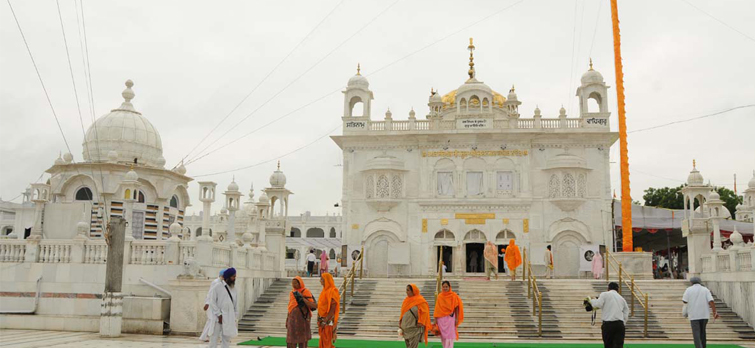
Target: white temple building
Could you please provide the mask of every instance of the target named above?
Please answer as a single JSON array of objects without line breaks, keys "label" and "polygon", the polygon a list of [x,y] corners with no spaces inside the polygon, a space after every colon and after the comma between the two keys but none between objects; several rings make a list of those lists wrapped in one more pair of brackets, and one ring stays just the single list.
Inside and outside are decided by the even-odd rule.
[{"label": "white temple building", "polygon": [[[331,137],[343,151],[343,197],[344,243],[352,251],[364,246],[366,267],[370,276],[434,274],[441,253],[450,274],[459,276],[482,272],[482,252],[485,241],[492,241],[501,247],[513,239],[533,252],[532,263],[540,263],[546,246],[552,244],[558,264],[557,277],[578,276],[579,247],[583,245],[612,245],[612,236],[609,150],[619,135],[609,130],[608,87],[601,74],[591,67],[583,75],[575,93],[579,103],[579,115],[568,116],[563,106],[554,117],[546,117],[537,106],[531,105],[532,117],[523,116],[523,104],[513,86],[505,97],[480,80],[474,65],[473,46],[470,39],[469,77],[464,83],[444,95],[432,89],[425,119],[418,119],[412,109],[407,120],[395,120],[389,109],[381,120],[372,116],[371,102],[374,97],[367,79],[357,71],[344,90],[343,134]],[[354,114],[360,103],[364,114]]]}]

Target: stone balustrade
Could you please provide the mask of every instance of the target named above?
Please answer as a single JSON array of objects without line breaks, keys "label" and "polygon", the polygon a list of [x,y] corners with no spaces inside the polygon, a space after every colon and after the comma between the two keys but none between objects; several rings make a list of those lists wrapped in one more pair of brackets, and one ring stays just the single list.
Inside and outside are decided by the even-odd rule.
[{"label": "stone balustrade", "polygon": [[703,274],[710,273],[745,272],[752,272],[755,268],[755,248],[747,247],[736,250],[726,250],[716,253],[712,252],[701,257]]},{"label": "stone balustrade", "polygon": [[[358,122],[346,120],[343,128],[348,132],[403,132],[426,131],[449,131],[471,129],[461,121],[468,118],[474,120],[482,120],[474,128],[511,129],[525,129],[529,130],[546,129],[583,129],[590,128],[605,131],[610,130],[608,114],[594,113],[581,118],[544,118],[538,117],[527,119],[493,119],[482,117],[478,115],[463,115],[455,120],[417,120],[413,119],[396,121],[392,120],[376,121],[371,120]],[[358,123],[360,127],[346,125]]]},{"label": "stone balustrade", "polygon": [[25,257],[26,251],[26,242],[22,240],[2,240],[0,243],[0,262],[23,262]]},{"label": "stone balustrade", "polygon": [[[126,241],[125,263],[133,265],[182,265],[189,260],[194,260],[200,267],[238,267],[254,270],[265,270],[275,266],[275,255],[264,250],[235,244],[213,242],[204,240],[196,241],[183,241],[161,240],[157,241],[141,240]],[[104,240],[75,239],[67,240],[55,240],[45,239],[37,242],[26,240],[5,239],[0,241],[0,262],[15,263],[31,262],[36,263],[102,264],[106,264],[108,246]],[[29,253],[30,248],[37,248],[38,253]]]}]

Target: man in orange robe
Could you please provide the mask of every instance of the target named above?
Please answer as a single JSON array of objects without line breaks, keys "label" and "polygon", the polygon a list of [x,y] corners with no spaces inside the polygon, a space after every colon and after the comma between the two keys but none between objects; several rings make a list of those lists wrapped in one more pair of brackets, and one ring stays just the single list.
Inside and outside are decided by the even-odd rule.
[{"label": "man in orange robe", "polygon": [[319,348],[333,348],[335,340],[337,339],[337,326],[340,308],[340,295],[335,285],[332,275],[329,273],[323,273],[320,281],[323,286],[323,289],[319,297],[317,310],[318,316],[317,320],[319,336]]},{"label": "man in orange robe", "polygon": [[507,264],[511,273],[511,281],[515,280],[516,276],[516,269],[522,264],[522,260],[520,251],[519,247],[515,244],[515,240],[510,238],[510,242],[506,249],[504,260]]}]

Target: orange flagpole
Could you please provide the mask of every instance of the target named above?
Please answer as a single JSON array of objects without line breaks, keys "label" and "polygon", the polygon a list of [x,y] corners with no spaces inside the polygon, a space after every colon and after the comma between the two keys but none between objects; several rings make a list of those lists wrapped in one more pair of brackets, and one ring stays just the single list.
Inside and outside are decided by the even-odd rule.
[{"label": "orange flagpole", "polygon": [[618,15],[617,0],[610,0],[613,32],[614,50],[616,83],[619,123],[620,159],[621,187],[622,227],[622,232],[623,238],[622,243],[624,252],[631,252],[633,248],[632,213],[631,206],[632,206],[630,188],[626,121],[623,79],[623,70],[622,66],[619,22]]}]

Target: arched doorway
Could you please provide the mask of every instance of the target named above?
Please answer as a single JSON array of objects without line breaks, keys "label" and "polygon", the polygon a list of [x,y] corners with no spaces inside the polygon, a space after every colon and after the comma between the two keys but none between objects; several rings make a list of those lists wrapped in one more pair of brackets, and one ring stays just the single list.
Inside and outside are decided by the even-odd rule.
[{"label": "arched doorway", "polygon": [[370,276],[373,277],[386,277],[388,274],[388,251],[391,243],[398,243],[399,241],[394,233],[387,231],[379,231],[372,234],[365,243],[366,247],[365,258],[367,268]]},{"label": "arched doorway", "polygon": [[578,232],[568,230],[559,232],[553,240],[553,253],[555,268],[555,276],[561,278],[575,278],[579,276],[580,252],[580,246],[587,243],[585,238]]},{"label": "arched doorway", "polygon": [[444,229],[436,233],[434,238],[435,256],[433,267],[433,269],[437,268],[438,260],[442,258],[443,262],[446,266],[445,272],[452,273],[454,270],[454,266],[453,257],[456,244],[454,235],[451,231]]},{"label": "arched doorway", "polygon": [[[497,246],[499,255],[502,254],[501,250],[507,248],[509,244],[511,239],[516,239],[515,234],[510,230],[506,229],[499,232],[496,236],[495,243]],[[508,268],[506,265],[503,257],[498,257],[498,273],[508,273]]]},{"label": "arched doorway", "polygon": [[465,265],[465,271],[468,273],[484,273],[484,248],[487,238],[483,232],[475,229],[468,232],[464,237]]}]

